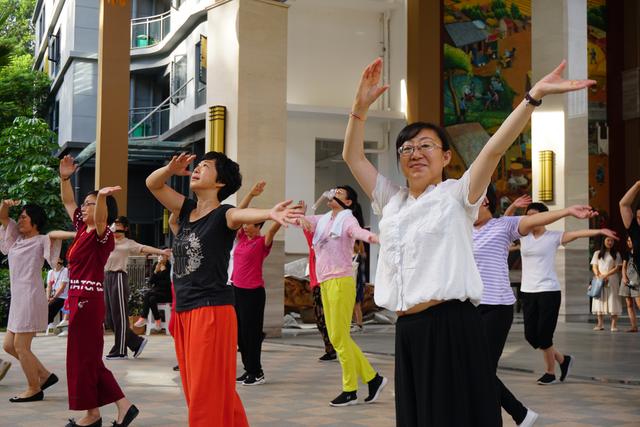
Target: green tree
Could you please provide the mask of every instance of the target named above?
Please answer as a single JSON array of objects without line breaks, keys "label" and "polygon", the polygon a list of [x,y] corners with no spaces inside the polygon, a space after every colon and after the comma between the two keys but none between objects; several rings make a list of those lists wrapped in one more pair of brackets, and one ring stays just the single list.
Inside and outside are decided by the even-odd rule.
[{"label": "green tree", "polygon": [[20,116],[45,118],[46,102],[49,91],[50,80],[46,74],[41,72],[32,70],[32,59],[29,54],[18,56],[12,56],[10,63],[1,69],[0,74],[0,131],[11,125],[16,117]]},{"label": "green tree", "polygon": [[38,118],[17,117],[11,126],[4,130],[0,136],[0,174],[3,178],[0,182],[0,198],[9,198],[18,199],[31,203],[35,203],[43,207],[48,214],[49,220],[49,228],[66,228],[68,224],[68,219],[60,200],[59,194],[58,159],[53,156],[54,151],[58,148],[55,138],[55,134],[49,130],[47,123]]},{"label": "green tree", "polygon": [[[5,40],[0,38],[0,68],[5,66],[9,64],[11,55],[13,51],[13,46],[9,40]],[[8,20],[10,16],[11,10],[6,10],[0,13],[0,28],[3,27]]]},{"label": "green tree", "polygon": [[8,42],[13,47],[14,53],[18,55],[33,54],[34,48],[34,34],[33,27],[31,23],[31,17],[35,8],[36,0],[0,0],[0,11],[6,11],[9,17],[3,22],[0,21],[0,39]]},{"label": "green tree", "polygon": [[507,17],[507,18],[510,16],[506,4],[504,0],[493,0],[491,4],[491,9],[496,19],[500,20],[499,19]]},{"label": "green tree", "polygon": [[448,87],[453,101],[456,117],[460,117],[460,106],[457,94],[453,80],[454,76],[461,71],[471,75],[472,67],[469,56],[462,50],[445,43],[444,46],[444,66],[443,66],[448,82]]},{"label": "green tree", "polygon": [[520,10],[517,4],[516,3],[512,3],[510,9],[512,18],[515,19],[521,20],[522,19],[522,15]]}]

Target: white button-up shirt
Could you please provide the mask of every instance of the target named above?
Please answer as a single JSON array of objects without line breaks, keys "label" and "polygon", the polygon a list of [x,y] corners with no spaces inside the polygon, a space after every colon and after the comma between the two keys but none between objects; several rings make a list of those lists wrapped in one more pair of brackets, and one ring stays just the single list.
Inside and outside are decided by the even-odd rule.
[{"label": "white button-up shirt", "polygon": [[428,188],[417,199],[410,195],[407,188],[396,185],[383,176],[378,175],[372,203],[374,212],[382,218],[379,223],[380,233],[380,250],[377,268],[374,298],[377,305],[395,311],[405,311],[418,304],[431,300],[468,300],[477,305],[482,297],[483,284],[474,260],[472,230],[484,197],[480,197],[474,205],[468,202],[470,169],[458,180],[450,179]]}]

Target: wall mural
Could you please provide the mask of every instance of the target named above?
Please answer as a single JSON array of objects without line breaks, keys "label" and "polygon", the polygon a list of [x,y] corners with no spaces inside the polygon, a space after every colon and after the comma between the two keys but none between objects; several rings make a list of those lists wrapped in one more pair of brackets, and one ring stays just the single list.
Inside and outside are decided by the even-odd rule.
[{"label": "wall mural", "polygon": [[587,47],[588,77],[598,82],[596,86],[589,91],[588,99],[589,123],[589,203],[601,213],[593,222],[593,227],[601,227],[608,226],[610,216],[609,181],[608,132],[606,121],[607,117],[606,76],[607,59],[606,54],[606,0],[588,0],[587,6],[588,43]]},{"label": "wall mural", "polygon": [[[470,164],[490,137],[520,101],[531,85],[531,0],[444,0],[444,78],[443,82],[444,100],[444,123],[454,145],[454,158],[447,171],[450,177],[459,177]],[[531,193],[531,132],[529,124],[502,159],[493,177],[498,198],[498,210],[502,211],[518,196]]]}]

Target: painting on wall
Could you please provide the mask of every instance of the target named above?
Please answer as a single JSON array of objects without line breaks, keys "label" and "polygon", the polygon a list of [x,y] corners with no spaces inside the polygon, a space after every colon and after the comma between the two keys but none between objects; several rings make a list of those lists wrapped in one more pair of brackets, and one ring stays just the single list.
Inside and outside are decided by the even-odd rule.
[{"label": "painting on wall", "polygon": [[606,47],[607,17],[606,0],[587,0],[587,49],[588,77],[597,81],[597,85],[589,89],[588,98],[589,177],[589,203],[592,207],[600,212],[599,216],[593,219],[592,226],[597,228],[609,226],[610,211],[609,184],[609,156],[608,143],[606,83],[607,53]]},{"label": "painting on wall", "polygon": [[[444,30],[445,42],[443,48],[443,75],[444,122],[453,144],[454,152],[453,160],[447,171],[449,177],[459,177],[470,165],[489,138],[498,128],[531,87],[531,0],[444,0]],[[531,141],[530,124],[523,132],[501,160],[493,178],[499,200],[499,211],[503,210],[520,195],[531,193]]]}]

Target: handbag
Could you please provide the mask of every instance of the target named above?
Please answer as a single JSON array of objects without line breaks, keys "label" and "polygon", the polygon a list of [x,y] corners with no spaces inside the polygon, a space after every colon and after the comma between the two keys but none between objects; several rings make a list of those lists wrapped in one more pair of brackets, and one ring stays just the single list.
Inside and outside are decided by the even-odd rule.
[{"label": "handbag", "polygon": [[600,298],[601,295],[604,282],[603,279],[601,279],[594,277],[591,281],[591,282],[588,288],[587,294],[589,297],[596,298]]}]

